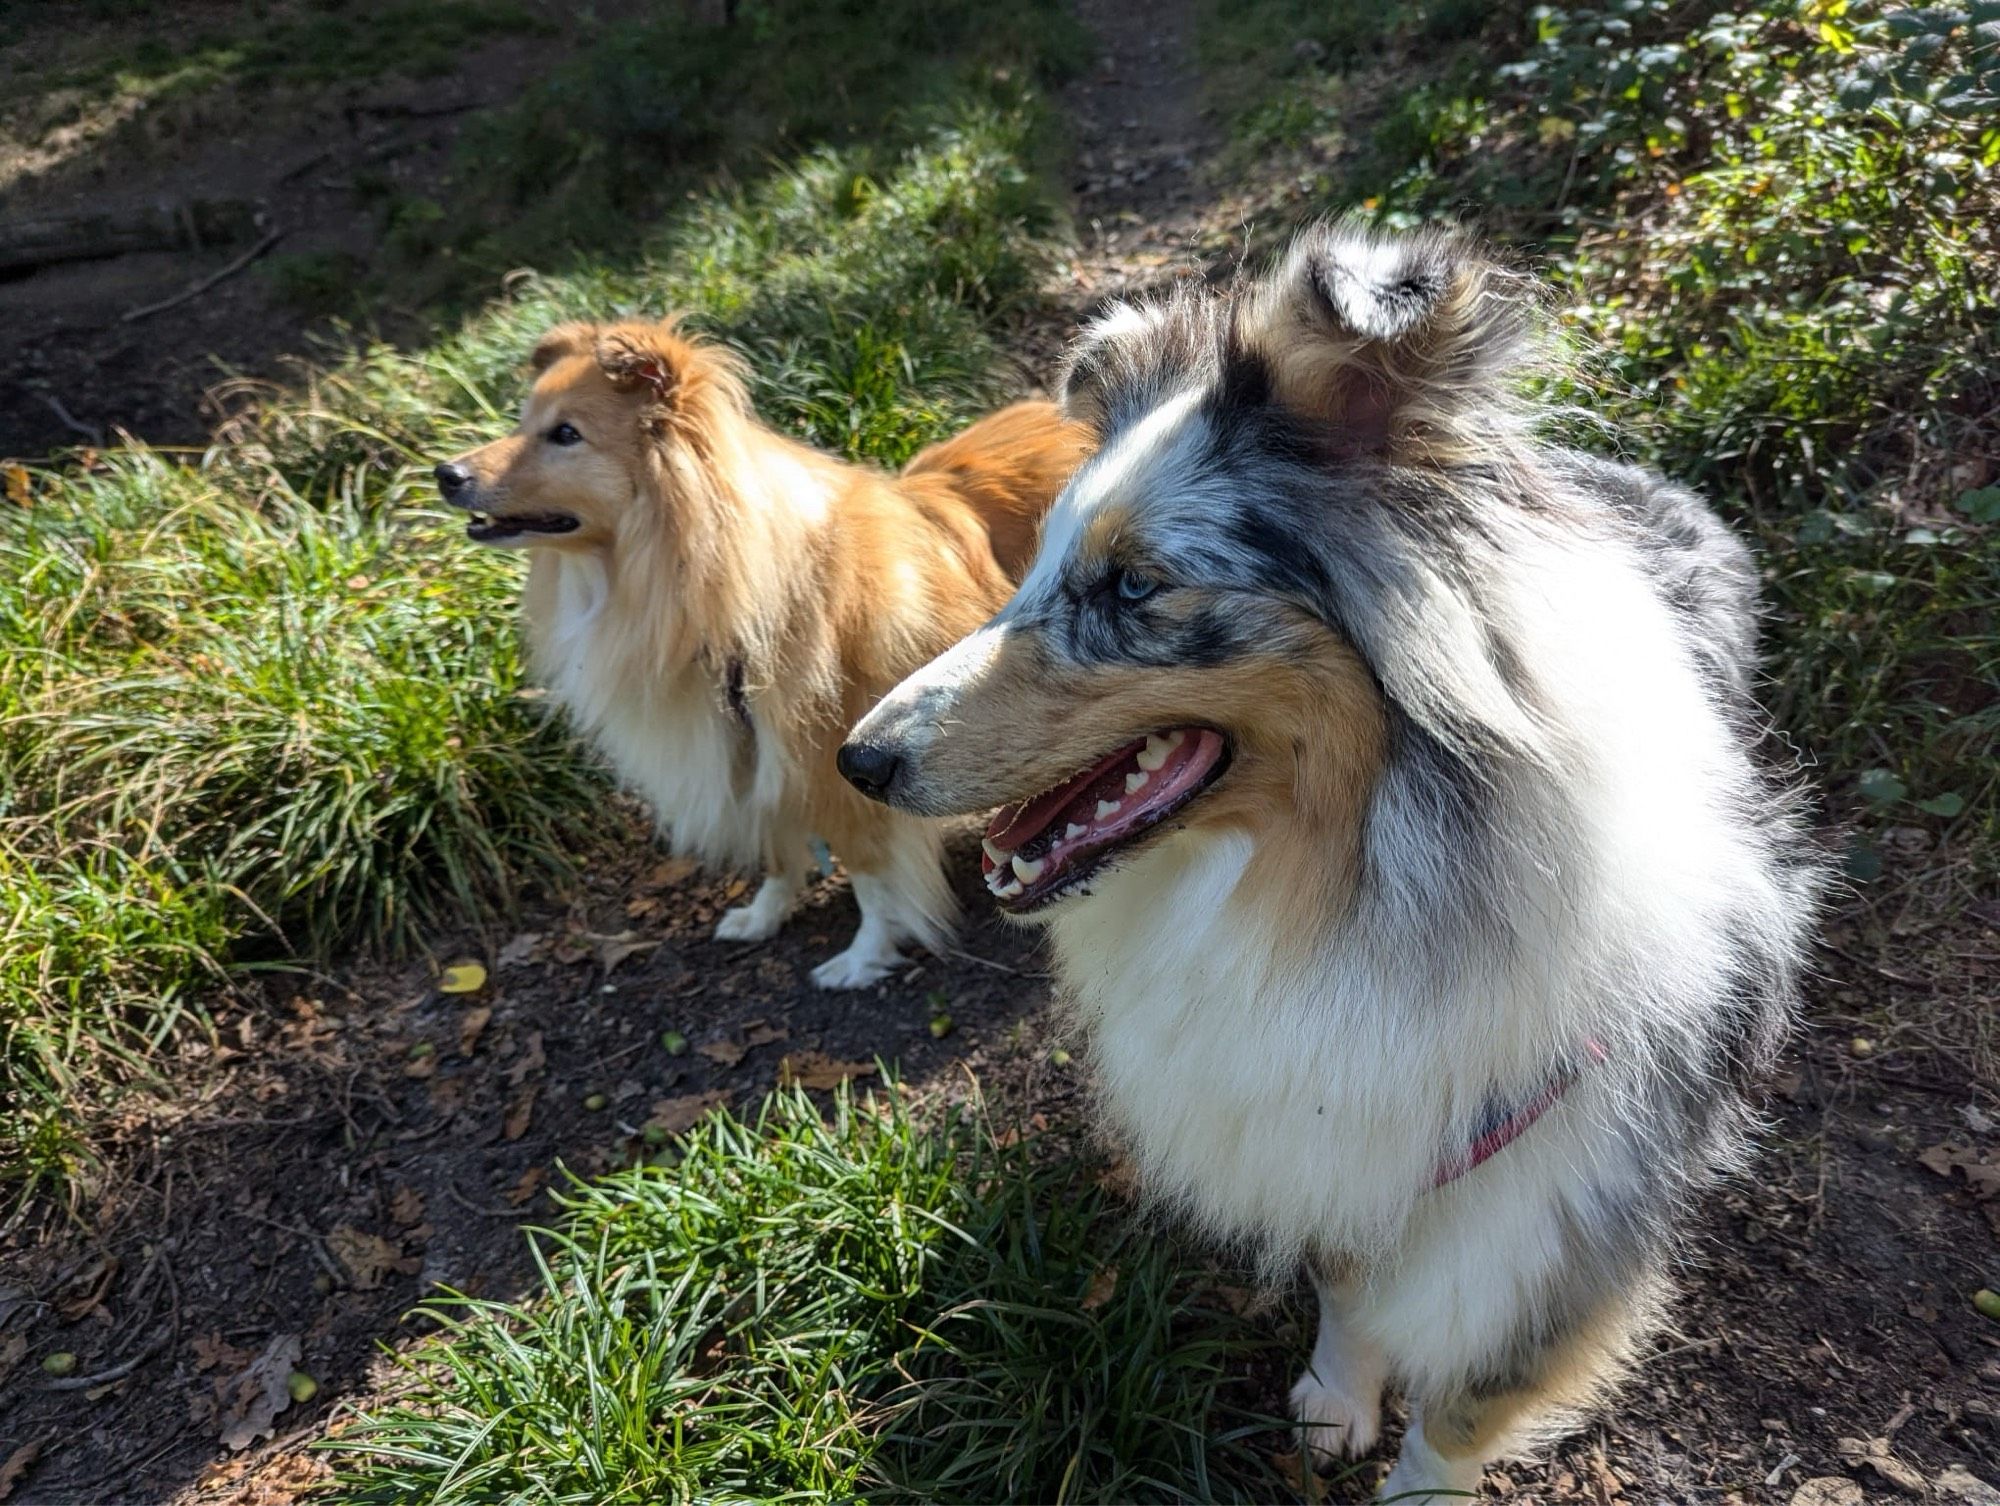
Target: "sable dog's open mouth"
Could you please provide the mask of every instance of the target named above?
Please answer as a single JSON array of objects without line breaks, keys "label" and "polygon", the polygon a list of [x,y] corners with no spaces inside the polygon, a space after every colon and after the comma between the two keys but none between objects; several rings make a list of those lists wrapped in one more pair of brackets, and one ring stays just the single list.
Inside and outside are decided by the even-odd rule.
[{"label": "sable dog's open mouth", "polygon": [[578,529],[579,519],[560,513],[536,513],[489,515],[475,511],[466,526],[466,536],[472,541],[484,543],[499,542],[526,534],[564,534]]},{"label": "sable dog's open mouth", "polygon": [[1152,734],[1121,749],[1053,789],[1001,808],[991,820],[983,844],[982,868],[988,888],[1003,908],[1019,914],[1037,908],[1080,886],[1119,850],[1129,847],[1196,798],[1226,770],[1231,752],[1227,740],[1215,730],[1189,727]]}]

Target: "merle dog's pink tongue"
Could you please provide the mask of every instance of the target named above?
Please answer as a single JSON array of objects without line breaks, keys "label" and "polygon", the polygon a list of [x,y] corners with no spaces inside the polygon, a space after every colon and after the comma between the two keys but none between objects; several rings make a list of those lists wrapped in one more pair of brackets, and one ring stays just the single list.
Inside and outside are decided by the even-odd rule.
[{"label": "merle dog's pink tongue", "polygon": [[1014,851],[1044,830],[1089,787],[1124,766],[1144,744],[1142,739],[1109,755],[1095,766],[1061,785],[1025,801],[1003,806],[992,818],[986,834],[987,840],[1003,851]]}]

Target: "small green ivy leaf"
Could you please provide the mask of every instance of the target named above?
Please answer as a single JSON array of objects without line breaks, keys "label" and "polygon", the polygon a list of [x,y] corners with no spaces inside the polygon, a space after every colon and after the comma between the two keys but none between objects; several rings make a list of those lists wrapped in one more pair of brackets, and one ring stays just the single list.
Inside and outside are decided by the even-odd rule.
[{"label": "small green ivy leaf", "polygon": [[1869,770],[1860,775],[1857,781],[1857,789],[1864,798],[1877,805],[1887,805],[1903,799],[1908,795],[1908,787],[1893,771],[1881,768]]},{"label": "small green ivy leaf", "polygon": [[1857,841],[1848,849],[1844,862],[1845,875],[1857,882],[1864,883],[1872,882],[1880,878],[1884,867],[1882,854],[1864,842]]},{"label": "small green ivy leaf", "polygon": [[2000,522],[2000,486],[1989,486],[1963,492],[1957,499],[1955,505],[1956,509],[1976,521],[1982,523]]},{"label": "small green ivy leaf", "polygon": [[1956,792],[1947,792],[1937,796],[1918,802],[1918,808],[1926,813],[1947,819],[1955,818],[1964,811],[1966,803],[1964,797]]}]

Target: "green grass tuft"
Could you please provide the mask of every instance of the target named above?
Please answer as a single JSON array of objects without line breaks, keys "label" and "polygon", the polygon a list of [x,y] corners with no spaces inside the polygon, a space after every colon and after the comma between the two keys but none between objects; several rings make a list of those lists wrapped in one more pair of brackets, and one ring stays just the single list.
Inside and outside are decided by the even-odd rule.
[{"label": "green grass tuft", "polygon": [[1273,1422],[1246,1412],[1227,1382],[1268,1340],[1268,1323],[1236,1317],[1204,1274],[1184,1268],[1173,1246],[1133,1225],[1074,1159],[1043,1162],[1031,1141],[999,1147],[974,1113],[937,1108],[915,1117],[896,1098],[837,1101],[829,1122],[803,1093],[779,1092],[747,1123],[717,1113],[687,1135],[675,1165],[639,1168],[572,1191],[564,1227],[539,1253],[542,1293],[521,1305],[450,1298],[425,1309],[443,1330],[402,1359],[412,1389],[337,1440],[343,1471],[329,1498],[344,1503],[534,1499],[629,1503],[669,1500],[1228,1500],[1283,1487],[1251,1440]]},{"label": "green grass tuft", "polygon": [[[629,260],[514,280],[511,291],[420,352],[371,348],[314,375],[305,393],[276,393],[198,460],[135,446],[11,474],[0,518],[0,838],[20,862],[0,868],[0,901],[23,939],[75,930],[78,958],[45,968],[0,959],[1,1179],[40,1186],[70,1170],[107,1093],[140,1070],[146,1042],[188,1016],[193,984],[251,956],[329,958],[412,941],[431,925],[504,912],[525,885],[562,885],[605,826],[603,780],[525,687],[515,626],[520,560],[464,545],[459,521],[430,509],[430,464],[510,427],[527,350],[555,320],[678,313],[751,356],[756,400],[771,422],[855,458],[895,465],[1007,393],[992,328],[1030,299],[1059,229],[1035,170],[1045,123],[1018,83],[931,118],[907,139],[811,152],[757,180],[693,197],[648,236],[622,235]],[[64,913],[49,877],[117,899],[134,937]]]}]

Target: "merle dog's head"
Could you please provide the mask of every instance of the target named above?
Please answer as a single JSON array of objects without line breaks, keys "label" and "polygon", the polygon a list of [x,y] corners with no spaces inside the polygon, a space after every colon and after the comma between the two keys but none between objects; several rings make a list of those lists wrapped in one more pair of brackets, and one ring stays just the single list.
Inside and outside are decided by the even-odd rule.
[{"label": "merle dog's head", "polygon": [[1005,908],[1027,912],[1086,889],[1093,875],[1180,830],[1318,828],[1351,845],[1373,792],[1414,760],[1433,782],[1494,752],[1534,741],[1506,646],[1480,609],[1478,580],[1461,547],[1497,508],[1533,504],[1512,379],[1535,323],[1533,289],[1453,233],[1392,237],[1328,226],[1304,235],[1273,274],[1230,291],[1185,290],[1151,305],[1119,305],[1083,332],[1065,376],[1064,403],[1102,442],[1051,511],[1037,560],[1015,596],[988,626],[900,684],[852,733],[843,764],[867,792],[913,812],[941,815],[1003,806],[986,837],[987,882]]}]

